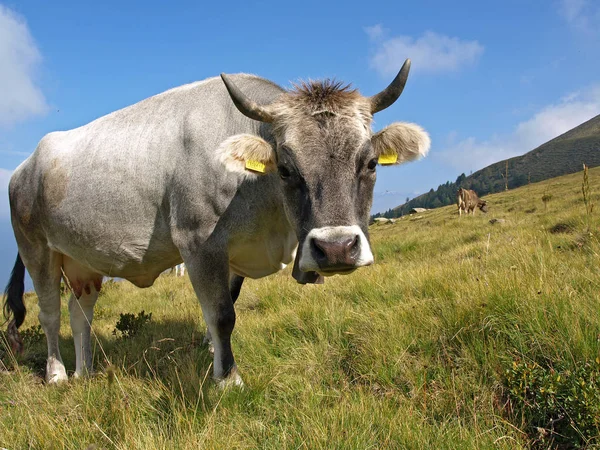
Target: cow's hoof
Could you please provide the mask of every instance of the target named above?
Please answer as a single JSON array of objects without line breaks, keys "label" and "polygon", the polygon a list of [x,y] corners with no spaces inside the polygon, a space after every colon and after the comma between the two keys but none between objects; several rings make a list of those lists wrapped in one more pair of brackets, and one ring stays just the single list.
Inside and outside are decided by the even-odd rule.
[{"label": "cow's hoof", "polygon": [[207,345],[207,350],[208,348],[209,353],[214,355],[214,347],[213,343],[212,338],[209,331],[208,330],[203,341],[203,344]]},{"label": "cow's hoof", "polygon": [[49,357],[47,362],[46,371],[46,382],[49,384],[56,384],[68,381],[68,377],[64,365],[60,361],[53,357]]},{"label": "cow's hoof", "polygon": [[217,380],[217,384],[220,390],[224,390],[233,387],[242,388],[244,387],[244,383],[240,375],[238,374],[235,368],[230,372],[229,376],[223,379]]},{"label": "cow's hoof", "polygon": [[22,354],[24,347],[22,338],[19,333],[14,318],[9,324],[7,330],[7,336],[12,350],[14,354]]},{"label": "cow's hoof", "polygon": [[73,378],[76,379],[90,378],[91,377],[95,374],[94,373],[92,370],[88,370],[86,369],[79,372],[75,371],[77,372],[73,373]]}]

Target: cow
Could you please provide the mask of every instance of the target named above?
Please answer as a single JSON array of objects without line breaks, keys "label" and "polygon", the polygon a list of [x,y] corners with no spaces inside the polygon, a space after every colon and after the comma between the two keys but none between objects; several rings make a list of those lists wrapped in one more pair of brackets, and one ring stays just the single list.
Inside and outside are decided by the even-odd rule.
[{"label": "cow", "polygon": [[185,275],[185,264],[183,263],[177,265],[172,268],[170,273],[172,273],[174,272],[176,277],[181,277]]},{"label": "cow", "polygon": [[470,211],[474,216],[474,211],[477,206],[482,212],[487,213],[488,209],[487,202],[479,198],[475,192],[476,191],[460,188],[457,193],[457,198],[458,212],[460,217],[464,211],[467,215]]},{"label": "cow", "polygon": [[431,143],[428,135],[418,124],[395,122],[373,134],[371,126],[374,114],[391,106],[402,93],[411,67],[408,59],[388,88],[373,96],[364,96],[351,86],[330,80],[301,82],[288,89],[255,75],[239,74],[217,77],[175,88],[95,120],[74,130],[46,134],[30,157],[15,170],[9,185],[11,220],[19,251],[6,291],[4,310],[9,317],[9,335],[15,348],[23,346],[17,331],[24,319],[23,280],[25,269],[29,272],[38,298],[40,322],[47,340],[46,382],[55,383],[69,379],[59,351],[60,283],[63,278],[72,290],[68,305],[76,353],[75,378],[92,371],[90,333],[94,307],[104,276],[124,278],[139,287],[149,287],[164,270],[184,262],[208,329],[206,336],[214,349],[213,376],[219,386],[242,385],[229,341],[236,319],[234,305],[245,278],[260,278],[275,273],[294,261],[292,275],[299,283],[320,283],[324,276],[349,273],[374,262],[367,231],[378,162],[399,164],[425,156]]}]

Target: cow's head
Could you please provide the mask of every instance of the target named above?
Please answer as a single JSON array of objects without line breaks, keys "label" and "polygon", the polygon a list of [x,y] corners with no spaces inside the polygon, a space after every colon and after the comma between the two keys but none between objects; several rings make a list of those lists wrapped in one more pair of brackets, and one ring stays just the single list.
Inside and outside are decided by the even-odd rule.
[{"label": "cow's head", "polygon": [[478,206],[481,211],[485,213],[489,212],[488,211],[488,206],[487,201],[480,200],[477,206]]},{"label": "cow's head", "polygon": [[378,162],[382,164],[400,164],[426,155],[430,145],[429,135],[417,125],[408,123],[394,123],[374,134],[371,125],[373,115],[393,104],[401,94],[411,65],[408,59],[390,86],[376,96],[364,97],[355,90],[340,83],[329,81],[303,83],[284,93],[271,105],[259,105],[250,99],[225,75],[221,76],[236,107],[246,116],[272,125],[274,143],[270,144],[256,136],[241,135],[230,138],[224,160],[231,170],[244,169],[267,173],[277,171],[284,196],[284,206],[288,219],[295,228],[299,243],[298,266],[302,272],[317,272],[322,275],[344,274],[374,262],[368,238],[368,223]]}]

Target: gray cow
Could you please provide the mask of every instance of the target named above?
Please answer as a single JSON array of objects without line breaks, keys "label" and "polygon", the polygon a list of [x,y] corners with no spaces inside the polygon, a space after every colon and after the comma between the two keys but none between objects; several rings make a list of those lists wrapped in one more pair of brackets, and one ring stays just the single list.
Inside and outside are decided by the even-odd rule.
[{"label": "gray cow", "polygon": [[19,253],[6,291],[5,314],[13,316],[8,332],[15,347],[22,346],[17,329],[24,320],[23,283],[25,268],[30,272],[39,301],[39,319],[47,338],[48,352],[46,380],[50,383],[68,379],[59,351],[60,284],[63,277],[72,290],[69,309],[76,352],[76,377],[85,374],[92,366],[90,331],[94,308],[104,276],[125,278],[139,287],[149,287],[163,271],[184,261],[200,304],[214,348],[214,378],[221,384],[241,384],[229,340],[235,323],[234,304],[245,277],[260,278],[279,271],[295,259],[293,275],[299,282],[319,282],[322,275],[346,274],[374,262],[368,238],[368,222],[379,156],[389,163],[399,164],[425,155],[431,143],[428,136],[417,124],[394,123],[374,134],[371,129],[373,114],[392,105],[402,92],[411,66],[408,59],[390,86],[374,97],[364,97],[352,88],[330,81],[303,83],[289,90],[251,74],[225,75],[175,88],[103,117],[74,130],[51,133],[44,137],[33,154],[16,169],[9,185],[11,216]]}]

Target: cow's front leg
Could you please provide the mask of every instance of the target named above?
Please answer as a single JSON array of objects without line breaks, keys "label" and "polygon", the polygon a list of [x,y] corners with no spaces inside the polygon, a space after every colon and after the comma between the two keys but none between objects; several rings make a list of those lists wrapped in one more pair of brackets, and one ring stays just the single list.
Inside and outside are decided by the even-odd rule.
[{"label": "cow's front leg", "polygon": [[[239,296],[244,279],[244,277],[238,275],[230,272],[229,291],[234,305]],[[207,345],[208,349],[211,354],[214,354],[214,348],[210,331],[208,329],[204,339],[204,344]]]},{"label": "cow's front leg", "polygon": [[[83,291],[79,298],[72,292],[69,302],[70,321],[75,345],[76,363],[75,377],[81,377],[92,372],[92,361],[93,357],[91,347],[91,325],[93,318],[93,310],[98,297],[98,292],[91,282],[92,286]],[[100,285],[99,282],[97,285],[99,290]]]},{"label": "cow's front leg", "polygon": [[236,318],[234,306],[229,287],[229,270],[227,252],[218,253],[195,252],[191,259],[184,257],[190,279],[200,303],[207,326],[211,336],[214,349],[213,376],[221,388],[230,385],[244,385],[237,371],[231,347],[231,335],[234,328]]}]

